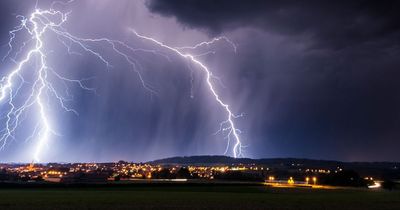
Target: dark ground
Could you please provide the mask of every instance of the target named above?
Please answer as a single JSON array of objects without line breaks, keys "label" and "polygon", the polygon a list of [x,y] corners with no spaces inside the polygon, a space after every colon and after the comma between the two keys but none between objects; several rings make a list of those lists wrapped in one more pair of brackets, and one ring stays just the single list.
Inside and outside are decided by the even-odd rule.
[{"label": "dark ground", "polygon": [[3,186],[0,190],[0,209],[139,209],[143,210],[150,209],[188,209],[192,210],[203,209],[248,209],[252,210],[263,209],[331,209],[339,210],[354,209],[374,209],[379,210],[394,209],[400,209],[400,191],[391,191],[360,189],[346,189],[324,190],[320,189],[276,188],[261,186],[236,185],[134,185],[127,186],[115,186],[109,187],[101,186],[95,187],[91,186],[83,187],[51,187],[47,188],[39,187],[17,188]]}]

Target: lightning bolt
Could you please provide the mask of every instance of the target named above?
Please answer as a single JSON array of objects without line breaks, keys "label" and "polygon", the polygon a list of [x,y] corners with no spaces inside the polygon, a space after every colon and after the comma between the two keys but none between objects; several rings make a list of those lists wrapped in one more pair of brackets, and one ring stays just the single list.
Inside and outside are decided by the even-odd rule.
[{"label": "lightning bolt", "polygon": [[[236,45],[225,37],[214,38],[214,39],[208,42],[203,42],[196,45],[192,47],[183,47],[177,48],[169,46],[153,38],[139,34],[133,29],[129,30],[137,37],[141,39],[149,41],[178,55],[185,59],[187,59],[198,66],[206,75],[206,81],[209,89],[211,93],[214,97],[217,103],[225,110],[227,117],[225,121],[221,122],[219,131],[227,131],[225,138],[229,139],[228,140],[227,149],[228,149],[232,138],[235,140],[232,152],[235,158],[241,156],[242,152],[242,145],[239,134],[242,132],[235,126],[234,119],[239,117],[242,115],[234,115],[230,108],[228,104],[223,101],[215,89],[213,84],[211,80],[214,76],[207,66],[194,57],[196,55],[189,54],[181,51],[180,49],[195,49],[204,45],[208,45],[212,44],[217,41],[222,40],[228,40],[229,43],[231,43],[236,53]],[[227,153],[226,149],[225,153]]]},{"label": "lightning bolt", "polygon": [[[51,33],[57,36],[58,41],[64,46],[69,54],[81,55],[81,53],[71,50],[74,47],[95,57],[108,68],[114,68],[104,55],[94,49],[93,44],[106,44],[119,56],[123,58],[137,75],[144,89],[151,94],[157,94],[156,90],[145,81],[141,73],[143,69],[138,60],[131,56],[137,53],[149,53],[162,56],[169,60],[168,56],[159,50],[135,48],[121,41],[105,38],[82,38],[71,34],[62,26],[68,19],[69,14],[54,9],[44,10],[36,8],[29,17],[17,16],[20,21],[19,25],[9,32],[10,36],[8,44],[9,49],[3,60],[7,59],[15,50],[15,54],[12,60],[16,63],[16,67],[0,80],[0,104],[7,109],[3,117],[4,127],[0,132],[0,149],[4,149],[10,140],[15,138],[15,134],[30,109],[36,108],[38,115],[37,124],[32,133],[28,138],[37,140],[36,148],[34,149],[33,158],[35,162],[39,162],[43,149],[48,143],[51,135],[59,135],[54,130],[49,111],[48,102],[50,96],[56,99],[63,110],[79,115],[77,111],[69,107],[66,102],[72,100],[72,96],[68,93],[68,84],[73,84],[87,91],[95,91],[95,89],[84,85],[88,79],[78,79],[68,78],[58,73],[56,68],[48,67],[47,56],[51,51],[45,41],[44,37]],[[232,152],[234,157],[242,156],[242,145],[240,137],[241,132],[236,126],[234,120],[242,115],[234,115],[228,104],[223,101],[213,85],[213,80],[219,80],[204,63],[200,62],[196,57],[212,53],[211,51],[199,55],[186,53],[188,51],[210,46],[219,41],[225,41],[231,45],[236,53],[236,45],[224,36],[215,38],[207,42],[202,42],[193,46],[172,47],[153,38],[138,33],[133,29],[129,29],[136,37],[143,41],[149,42],[158,47],[169,51],[192,63],[205,73],[208,88],[217,103],[226,112],[226,119],[221,122],[218,132],[222,132],[227,140],[226,154],[232,141],[234,141]],[[27,32],[29,39],[25,40],[18,50],[13,47],[17,34],[22,32]],[[55,86],[55,82],[64,84],[66,88],[66,94],[59,92]],[[27,78],[27,69],[34,75],[31,83]],[[22,54],[27,47],[31,47],[20,60],[16,61],[18,56]],[[23,94],[20,92],[28,85],[28,92]],[[39,65],[31,65],[36,61]],[[51,80],[50,76],[55,79]]]}]

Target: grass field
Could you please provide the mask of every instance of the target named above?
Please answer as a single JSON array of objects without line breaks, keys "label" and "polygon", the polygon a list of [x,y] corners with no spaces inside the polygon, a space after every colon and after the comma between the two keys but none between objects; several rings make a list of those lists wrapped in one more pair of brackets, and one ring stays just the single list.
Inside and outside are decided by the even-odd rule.
[{"label": "grass field", "polygon": [[400,209],[400,191],[374,191],[363,189],[357,190],[347,189],[333,190],[311,189],[292,189],[274,188],[259,186],[146,186],[117,187],[75,188],[48,188],[0,189],[0,209],[139,209],[143,210],[150,209],[188,209],[192,210],[203,209],[247,209],[251,210],[264,209],[333,209],[337,210],[356,209],[374,209],[379,210],[394,209]]}]

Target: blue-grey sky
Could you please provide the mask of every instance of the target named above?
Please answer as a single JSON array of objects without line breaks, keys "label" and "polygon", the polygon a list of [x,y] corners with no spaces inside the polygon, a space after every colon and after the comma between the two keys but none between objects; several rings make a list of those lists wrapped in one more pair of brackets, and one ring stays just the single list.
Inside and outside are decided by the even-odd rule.
[{"label": "blue-grey sky", "polygon": [[[399,4],[395,1],[374,2],[358,0],[323,3],[319,1],[274,1],[256,0],[252,1],[206,0],[145,0],[141,1],[84,0],[56,6],[64,12],[71,11],[65,29],[74,35],[86,38],[104,37],[121,40],[132,46],[158,50],[163,54],[141,53],[133,55],[140,62],[143,78],[158,92],[154,96],[143,88],[137,75],[124,60],[116,55],[107,45],[100,44],[93,47],[111,61],[113,68],[108,68],[95,57],[74,48],[83,55],[69,55],[65,47],[52,34],[46,35],[45,46],[49,51],[48,60],[52,68],[72,78],[92,78],[85,83],[96,89],[98,94],[69,85],[69,90],[75,99],[67,104],[79,112],[79,116],[64,111],[51,99],[48,107],[52,124],[59,135],[51,137],[42,153],[42,161],[109,161],[124,160],[143,161],[172,156],[224,154],[226,141],[222,135],[213,135],[226,115],[215,101],[206,86],[204,73],[192,63],[154,45],[137,39],[129,29],[133,28],[140,33],[157,39],[171,46],[188,46],[223,35],[233,41],[237,47],[236,53],[230,44],[222,41],[192,53],[213,52],[198,58],[221,80],[214,83],[217,91],[236,114],[244,113],[244,117],[235,120],[237,127],[242,131],[241,138],[244,146],[243,155],[250,158],[291,157],[344,160],[349,161],[400,161],[400,156],[397,151],[400,144],[400,86],[399,80],[400,54],[399,48],[400,32]],[[34,111],[16,132],[15,137],[0,153],[0,161],[31,161],[36,139],[25,139],[32,131],[36,115]],[[7,54],[8,31],[19,24],[16,15],[28,16],[34,9],[36,1],[6,0],[0,2],[0,51],[1,55]],[[1,76],[5,76],[15,65],[9,57],[0,65]],[[37,8],[48,9],[52,1],[38,1]],[[32,63],[27,72],[36,66]],[[2,115],[6,111],[2,103]],[[21,33],[21,40],[27,36]]]}]

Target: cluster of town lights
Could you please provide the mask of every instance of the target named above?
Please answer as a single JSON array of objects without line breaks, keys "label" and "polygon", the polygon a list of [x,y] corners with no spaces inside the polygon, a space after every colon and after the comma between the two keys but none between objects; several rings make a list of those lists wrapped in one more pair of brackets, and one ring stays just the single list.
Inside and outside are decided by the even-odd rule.
[{"label": "cluster of town lights", "polygon": [[[269,176],[268,178],[268,182],[270,183],[277,184],[282,183],[280,184],[286,183],[290,185],[292,185],[296,184],[296,183],[294,179],[293,177],[290,177],[286,180],[288,181],[276,179],[274,176]],[[302,184],[311,185],[309,184],[317,185],[317,177],[305,177],[305,183],[299,182],[297,184]],[[311,184],[310,182],[311,180]]]}]

